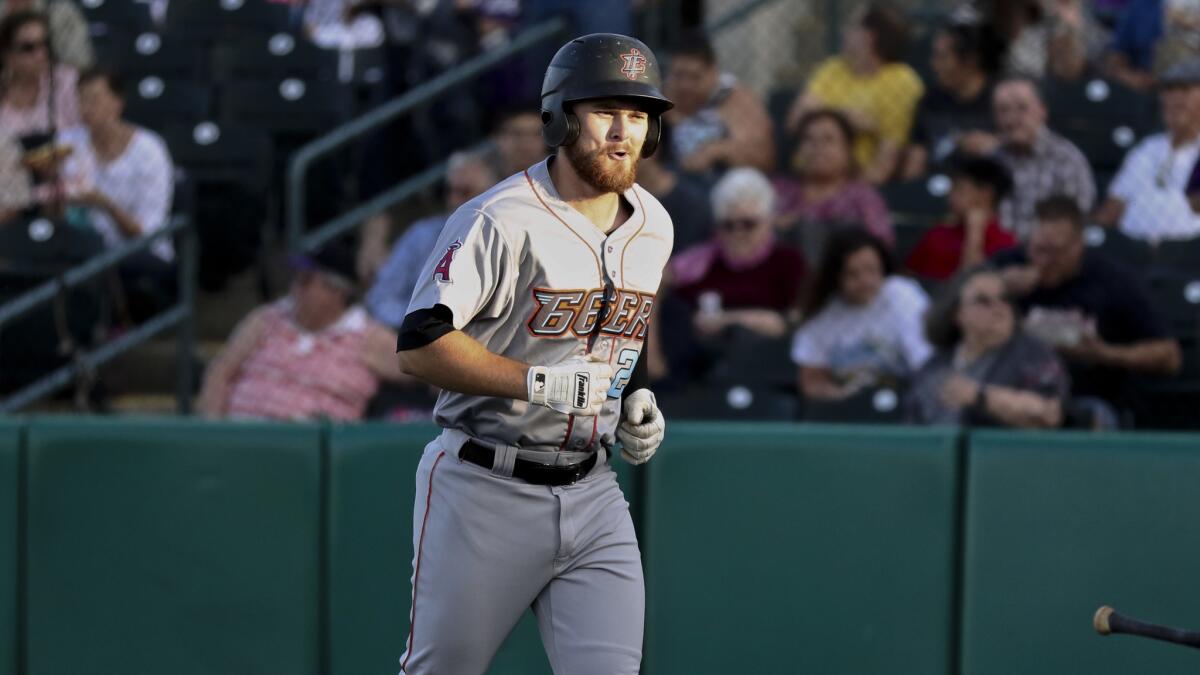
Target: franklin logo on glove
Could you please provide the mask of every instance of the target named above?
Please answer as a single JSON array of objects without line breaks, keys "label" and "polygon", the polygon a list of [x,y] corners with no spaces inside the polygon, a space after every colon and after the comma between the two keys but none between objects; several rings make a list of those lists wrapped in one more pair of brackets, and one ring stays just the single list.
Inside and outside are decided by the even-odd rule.
[{"label": "franklin logo on glove", "polygon": [[575,396],[576,400],[575,407],[581,409],[587,407],[588,397],[588,386],[590,379],[587,373],[576,373],[576,392]]}]

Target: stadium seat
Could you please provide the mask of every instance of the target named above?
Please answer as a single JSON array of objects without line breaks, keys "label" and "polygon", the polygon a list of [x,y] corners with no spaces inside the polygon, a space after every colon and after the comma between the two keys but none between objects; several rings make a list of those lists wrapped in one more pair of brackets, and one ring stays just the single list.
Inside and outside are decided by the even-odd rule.
[{"label": "stadium seat", "polygon": [[128,34],[141,32],[149,28],[152,22],[148,3],[134,0],[81,0],[77,3],[82,10],[93,36],[120,33]]},{"label": "stadium seat", "polygon": [[790,357],[791,335],[775,338],[766,338],[746,330],[734,329],[724,343],[721,355],[708,374],[707,379],[710,384],[727,386],[736,385],[790,388],[795,385],[796,371]]},{"label": "stadium seat", "polygon": [[1156,250],[1156,262],[1158,266],[1172,268],[1178,270],[1195,270],[1200,269],[1200,236],[1189,240],[1171,241],[1164,241],[1159,244]]},{"label": "stadium seat", "polygon": [[1167,318],[1173,334],[1182,339],[1200,339],[1200,272],[1194,268],[1190,270],[1169,270],[1156,267],[1148,276],[1147,282],[1157,309]]},{"label": "stadium seat", "polygon": [[1139,269],[1150,263],[1154,255],[1152,248],[1144,241],[1131,238],[1115,228],[1106,228],[1098,226],[1089,226],[1085,231],[1085,240],[1089,248],[1098,251],[1104,256],[1118,261],[1134,269]]},{"label": "stadium seat", "polygon": [[249,81],[232,82],[221,86],[220,100],[221,118],[228,123],[272,130],[276,132],[317,132],[325,130],[348,118],[351,111],[351,89],[337,83],[305,80],[298,78],[285,78],[271,82]]},{"label": "stadium seat", "polygon": [[321,49],[304,40],[287,33],[278,33],[270,36],[254,35],[215,46],[213,56],[213,74],[215,80],[260,80],[281,81],[290,76],[308,81],[317,80],[333,80],[337,78],[339,55],[337,51]]},{"label": "stadium seat", "polygon": [[902,214],[917,222],[928,222],[943,216],[946,210],[945,198],[949,191],[950,185],[950,178],[942,174],[934,174],[927,177],[909,181],[889,183],[881,186],[881,193],[889,209],[895,213]]},{"label": "stadium seat", "polygon": [[889,388],[880,388],[864,390],[845,400],[837,401],[805,400],[802,404],[802,419],[811,422],[825,422],[867,424],[891,424],[903,421],[903,410],[901,393]]},{"label": "stadium seat", "polygon": [[929,229],[929,225],[922,223],[906,221],[899,221],[894,224],[895,240],[894,251],[899,264],[903,265],[917,244]]},{"label": "stadium seat", "polygon": [[134,122],[153,129],[159,129],[172,124],[201,121],[212,118],[211,90],[208,85],[190,81],[165,79],[156,75],[148,75],[129,84],[126,96],[126,116]]},{"label": "stadium seat", "polygon": [[269,136],[258,130],[219,125],[209,120],[195,125],[171,125],[161,131],[176,165],[182,169],[185,179],[196,182],[226,182],[237,183],[253,189],[264,189],[269,183],[273,157],[273,147]]},{"label": "stadium seat", "polygon": [[166,18],[167,30],[172,33],[211,36],[220,36],[243,33],[260,33],[271,34],[290,31],[297,23],[298,15],[289,4],[267,0],[190,0],[169,2]]},{"label": "stadium seat", "polygon": [[791,106],[798,92],[797,88],[787,87],[772,89],[767,96],[767,109],[772,121],[776,146],[779,150],[777,161],[779,168],[784,171],[790,171],[791,157],[799,143],[786,128],[786,119]]},{"label": "stadium seat", "polygon": [[701,386],[674,393],[665,393],[657,398],[666,418],[716,420],[790,421],[796,419],[797,397],[791,393],[769,388],[753,388],[740,385],[728,386]]},{"label": "stadium seat", "polygon": [[1112,172],[1118,168],[1128,150],[1158,124],[1153,106],[1147,101],[1152,98],[1113,82],[1093,78],[1074,83],[1056,82],[1046,90],[1046,101],[1049,112],[1049,126],[1076,144],[1097,172]]},{"label": "stadium seat", "polygon": [[150,75],[166,78],[187,79],[198,79],[204,76],[207,69],[208,52],[201,42],[165,35],[154,32],[144,32],[125,39],[106,40],[98,47],[97,61],[128,78],[135,79]]}]

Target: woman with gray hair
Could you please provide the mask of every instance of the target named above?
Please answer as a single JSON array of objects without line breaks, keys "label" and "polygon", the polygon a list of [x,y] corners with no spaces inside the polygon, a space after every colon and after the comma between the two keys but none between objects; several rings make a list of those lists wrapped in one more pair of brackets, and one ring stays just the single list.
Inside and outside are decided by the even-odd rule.
[{"label": "woman with gray hair", "polygon": [[[781,337],[787,333],[789,321],[795,316],[806,271],[805,261],[800,251],[777,239],[774,232],[775,194],[769,181],[760,171],[750,168],[737,168],[726,173],[710,193],[716,229],[712,237],[675,255],[669,263],[665,277],[672,291],[659,294],[686,310],[688,329],[685,337],[711,340],[731,329],[743,329],[765,337]],[[657,351],[658,340],[652,330],[650,364],[655,370],[665,363]],[[682,322],[667,312],[664,328],[669,333]]]}]

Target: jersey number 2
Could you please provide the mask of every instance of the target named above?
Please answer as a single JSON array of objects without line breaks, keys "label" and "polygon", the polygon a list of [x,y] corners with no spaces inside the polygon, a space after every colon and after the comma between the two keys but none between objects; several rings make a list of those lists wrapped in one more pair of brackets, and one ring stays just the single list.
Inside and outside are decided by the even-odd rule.
[{"label": "jersey number 2", "polygon": [[617,361],[619,369],[613,374],[611,387],[607,394],[607,398],[619,398],[623,390],[627,384],[638,360],[640,351],[632,348],[626,348],[621,351]]}]

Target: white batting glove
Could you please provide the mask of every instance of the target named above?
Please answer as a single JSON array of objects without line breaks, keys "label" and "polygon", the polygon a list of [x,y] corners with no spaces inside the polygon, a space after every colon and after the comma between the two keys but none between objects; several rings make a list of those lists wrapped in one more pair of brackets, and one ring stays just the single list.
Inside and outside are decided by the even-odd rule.
[{"label": "white batting glove", "polygon": [[623,405],[623,418],[616,431],[616,436],[623,446],[621,454],[626,461],[635,465],[643,464],[655,454],[665,435],[665,419],[658,407],[653,393],[647,389],[640,389],[625,398]]},{"label": "white batting glove", "polygon": [[528,397],[529,403],[545,406],[562,413],[580,416],[595,416],[599,414],[605,402],[611,384],[612,368],[607,362],[597,360],[593,357],[586,358],[576,357],[552,366],[530,366],[527,377]]}]

